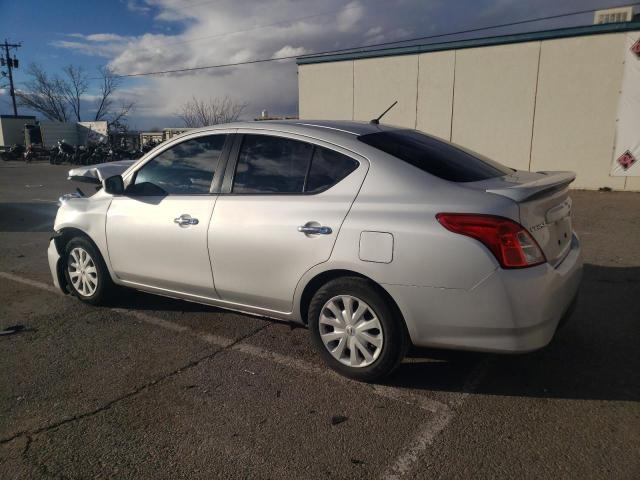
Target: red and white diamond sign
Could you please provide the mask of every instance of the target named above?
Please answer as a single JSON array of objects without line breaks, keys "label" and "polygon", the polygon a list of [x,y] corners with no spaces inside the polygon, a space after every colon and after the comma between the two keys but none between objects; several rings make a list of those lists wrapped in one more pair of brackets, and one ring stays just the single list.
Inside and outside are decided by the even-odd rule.
[{"label": "red and white diamond sign", "polygon": [[629,169],[637,160],[629,150],[625,151],[619,158],[618,156],[617,162],[625,171]]},{"label": "red and white diamond sign", "polygon": [[640,39],[639,39],[632,45],[631,50],[631,51],[637,55],[639,58],[640,56]]}]

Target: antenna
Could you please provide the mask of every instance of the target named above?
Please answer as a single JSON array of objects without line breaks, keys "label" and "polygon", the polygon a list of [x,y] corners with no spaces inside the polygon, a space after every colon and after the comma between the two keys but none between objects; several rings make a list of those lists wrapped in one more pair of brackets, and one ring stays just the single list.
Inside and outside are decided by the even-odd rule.
[{"label": "antenna", "polygon": [[398,103],[397,99],[393,104],[392,104],[378,117],[370,121],[370,124],[377,125],[380,123],[380,119]]}]

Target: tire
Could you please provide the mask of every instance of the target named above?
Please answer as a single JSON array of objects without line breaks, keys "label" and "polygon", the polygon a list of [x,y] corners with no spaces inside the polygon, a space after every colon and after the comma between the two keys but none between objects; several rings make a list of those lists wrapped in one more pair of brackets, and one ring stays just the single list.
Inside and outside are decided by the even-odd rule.
[{"label": "tire", "polygon": [[[345,376],[359,381],[370,382],[379,380],[392,373],[404,357],[409,343],[404,324],[397,309],[387,301],[377,285],[370,281],[359,277],[343,277],[328,282],[315,293],[310,304],[308,314],[308,323],[314,345],[325,362],[333,369]],[[349,309],[354,315],[348,316]]]},{"label": "tire", "polygon": [[113,297],[116,287],[111,278],[105,263],[100,253],[91,241],[84,237],[78,236],[71,239],[65,246],[64,269],[65,276],[70,292],[83,302],[92,305],[107,305]]}]

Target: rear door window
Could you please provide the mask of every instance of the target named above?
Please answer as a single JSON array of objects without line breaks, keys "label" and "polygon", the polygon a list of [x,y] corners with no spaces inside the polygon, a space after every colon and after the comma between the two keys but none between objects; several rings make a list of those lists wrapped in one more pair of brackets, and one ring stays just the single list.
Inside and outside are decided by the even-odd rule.
[{"label": "rear door window", "polygon": [[263,135],[253,135],[249,134],[244,136],[240,150],[233,185],[233,193],[268,193],[272,194],[287,193],[303,193],[305,179],[313,151],[313,146],[307,143],[285,138]]},{"label": "rear door window", "polygon": [[357,168],[359,164],[356,160],[332,150],[316,146],[314,152],[305,188],[305,193],[317,193],[326,190],[343,179]]},{"label": "rear door window", "polygon": [[367,144],[404,161],[426,172],[443,179],[455,182],[468,182],[479,181],[510,174],[513,170],[476,153],[442,140],[437,139],[414,130],[392,130],[363,135],[357,138]]}]

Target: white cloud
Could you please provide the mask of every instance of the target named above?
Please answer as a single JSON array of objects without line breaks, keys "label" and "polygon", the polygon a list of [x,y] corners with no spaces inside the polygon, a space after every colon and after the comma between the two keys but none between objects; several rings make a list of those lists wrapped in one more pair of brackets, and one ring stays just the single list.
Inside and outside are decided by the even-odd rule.
[{"label": "white cloud", "polygon": [[[508,15],[510,19],[538,15],[556,13],[558,0],[540,0],[535,9],[529,3],[512,0],[482,0],[482,7],[474,0],[460,0],[453,2],[438,0],[353,0],[325,0],[321,2],[308,0],[120,0],[135,14],[153,15],[156,32],[129,37],[106,31],[101,31],[86,35],[75,33],[53,43],[56,47],[106,59],[110,67],[121,74],[172,70],[297,55],[405,39],[418,36],[461,29],[462,26],[497,23]],[[251,117],[266,107],[272,114],[295,114],[297,109],[297,78],[295,61],[284,60],[251,65],[217,68],[177,74],[143,77],[126,81],[128,95],[138,103],[136,114],[142,117],[171,116],[179,109],[180,104],[194,96],[205,98],[227,96],[250,103],[246,111]],[[493,6],[497,6],[490,20],[485,15]],[[576,5],[581,0],[565,0]],[[486,34],[496,34],[500,31],[492,30]]]},{"label": "white cloud", "polygon": [[75,51],[86,55],[107,58],[111,58],[120,51],[122,50],[122,47],[110,44],[107,45],[95,44],[77,41],[58,40],[51,42],[51,45],[57,47]]},{"label": "white cloud", "polygon": [[129,37],[125,37],[117,34],[109,33],[99,33],[95,34],[85,35],[84,38],[90,41],[95,42],[120,42],[129,40]]},{"label": "white cloud", "polygon": [[343,10],[338,14],[337,21],[337,27],[340,32],[346,32],[353,28],[364,16],[364,7],[357,1],[353,1],[345,6]]},{"label": "white cloud", "polygon": [[86,55],[97,56],[111,59],[127,48],[127,43],[135,38],[111,33],[97,33],[88,35],[77,33],[73,33],[66,35],[74,40],[58,40],[51,42],[51,45],[60,48],[77,51]]},{"label": "white cloud", "polygon": [[[140,0],[125,2],[130,11],[153,14],[158,27],[171,26],[173,30],[165,34],[151,33],[130,37],[103,31],[86,35],[75,33],[53,43],[57,47],[107,59],[110,67],[120,74],[131,74],[243,62],[252,60],[295,56],[337,48],[345,48],[369,42],[378,35],[384,35],[390,9],[397,13],[420,0],[354,0],[345,5],[344,0],[326,0],[322,2],[307,0],[263,0],[259,2],[238,0]],[[228,96],[249,103],[246,113],[252,117],[265,107],[274,114],[297,114],[297,79],[295,62],[290,59],[269,63],[203,70],[168,75],[143,77],[127,81],[126,85],[137,85],[132,94],[138,95],[136,114],[150,116],[155,112],[162,116],[171,115],[179,110],[180,104],[195,95],[203,98]]]},{"label": "white cloud", "polygon": [[229,63],[237,63],[246,62],[251,60],[255,58],[254,55],[256,54],[252,50],[248,49],[243,49],[232,54],[229,58]]},{"label": "white cloud", "polygon": [[220,7],[224,8],[223,2],[200,0],[147,0],[147,2],[159,8],[159,12],[155,16],[156,20],[168,22],[177,22],[191,18],[198,18],[201,13],[207,9],[211,10]]},{"label": "white cloud", "polygon": [[295,47],[288,45],[286,45],[274,53],[271,58],[275,58],[295,56],[300,56],[306,54],[307,50],[303,47]]},{"label": "white cloud", "polygon": [[143,1],[131,0],[127,0],[126,3],[127,9],[133,12],[142,13],[146,13],[150,11],[150,7],[146,6]]}]

